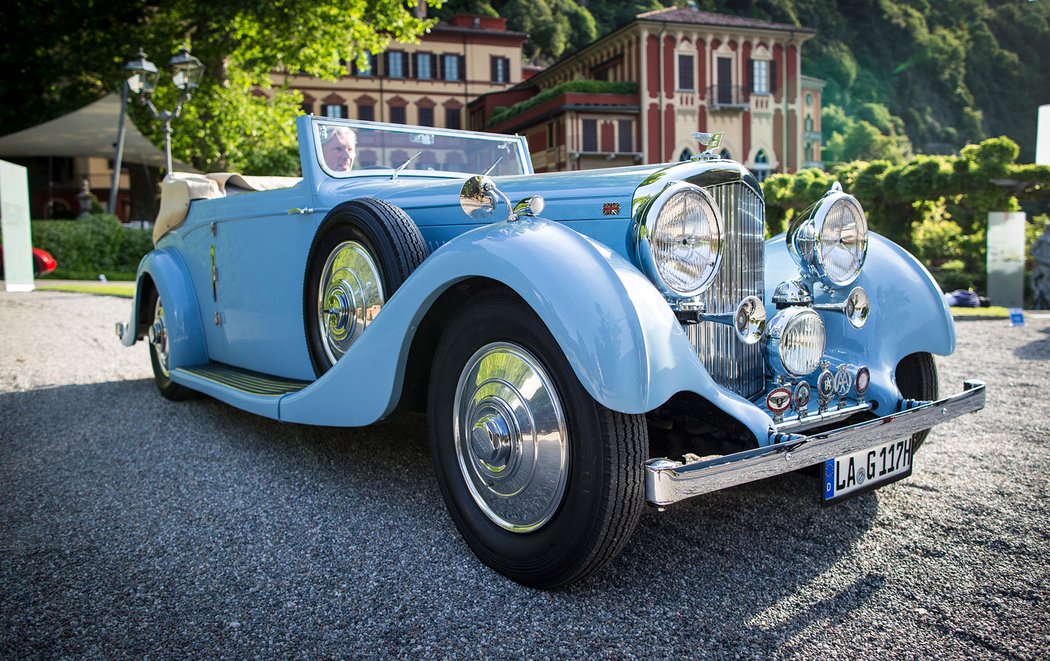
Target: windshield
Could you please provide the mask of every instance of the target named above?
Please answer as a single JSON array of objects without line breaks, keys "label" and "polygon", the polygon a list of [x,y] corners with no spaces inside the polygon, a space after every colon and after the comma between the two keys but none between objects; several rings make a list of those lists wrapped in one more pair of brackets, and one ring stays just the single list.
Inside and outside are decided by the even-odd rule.
[{"label": "windshield", "polygon": [[404,173],[439,172],[474,174],[509,175],[525,174],[529,171],[518,137],[411,126],[380,124],[367,122],[319,120],[313,122],[315,148],[322,169],[333,177],[350,177],[399,170]]}]

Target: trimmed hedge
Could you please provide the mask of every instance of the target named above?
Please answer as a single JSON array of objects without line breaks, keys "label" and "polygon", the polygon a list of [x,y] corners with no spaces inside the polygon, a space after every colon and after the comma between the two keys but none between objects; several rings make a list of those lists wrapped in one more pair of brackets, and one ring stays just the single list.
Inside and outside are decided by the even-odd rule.
[{"label": "trimmed hedge", "polygon": [[108,280],[133,280],[142,257],[153,248],[150,230],[124,227],[116,217],[108,214],[100,213],[77,220],[32,220],[32,231],[33,245],[48,251],[57,260],[57,267],[50,277],[61,279],[87,279],[94,280],[104,274]]},{"label": "trimmed hedge", "polygon": [[897,165],[886,161],[854,162],[837,165],[829,172],[813,169],[803,169],[794,174],[777,174],[766,179],[762,184],[767,206],[767,236],[783,232],[796,215],[801,214],[837,180],[864,205],[871,228],[911,252],[928,267],[944,291],[972,288],[982,293],[986,286],[986,231],[988,211],[1018,211],[1021,201],[1029,201],[1026,252],[1050,222],[1044,213],[1050,181],[1050,166],[1017,164],[1018,146],[1002,136],[964,147],[957,156],[917,155]]},{"label": "trimmed hedge", "polygon": [[561,83],[531,98],[508,107],[496,107],[485,126],[492,126],[517,115],[565,92],[623,94],[636,94],[638,90],[638,82],[621,82],[586,80],[574,80]]}]

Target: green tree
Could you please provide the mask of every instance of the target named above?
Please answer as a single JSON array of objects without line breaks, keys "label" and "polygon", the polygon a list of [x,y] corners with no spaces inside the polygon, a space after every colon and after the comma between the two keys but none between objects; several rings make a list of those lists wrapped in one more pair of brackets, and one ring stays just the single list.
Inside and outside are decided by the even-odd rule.
[{"label": "green tree", "polygon": [[[443,5],[437,15],[444,19],[462,13],[500,16],[507,19],[507,25],[510,30],[526,33],[529,37],[523,50],[525,61],[530,64],[545,65],[552,63],[566,53],[594,41],[600,34],[595,18],[588,9],[587,3],[574,0],[492,0],[486,3],[475,0],[452,0]],[[608,16],[608,11],[617,11],[621,3],[613,3],[610,7],[603,3],[601,7],[602,16]]]},{"label": "green tree", "polygon": [[[177,122],[173,143],[174,156],[202,169],[242,169],[249,172],[275,167],[286,172],[293,161],[292,119],[298,112],[299,99],[279,88],[268,90],[273,99],[252,94],[256,87],[268,89],[272,72],[299,72],[330,80],[345,72],[347,61],[365,62],[368,54],[383,51],[391,39],[413,42],[435,21],[414,17],[414,4],[398,0],[246,0],[236,3],[219,3],[202,0],[172,0],[162,3],[119,2],[103,11],[92,0],[71,0],[64,3],[40,1],[5,5],[0,17],[10,32],[0,48],[0,62],[20,74],[2,78],[0,89],[6,102],[0,109],[6,127],[14,130],[57,116],[119,88],[124,60],[141,45],[161,69],[184,42],[207,67],[200,89]],[[159,128],[136,106],[138,125],[160,143]],[[175,92],[166,80],[156,93],[159,106],[173,107]],[[44,113],[26,117],[23,108],[43,109]],[[434,7],[441,0],[427,0]]]},{"label": "green tree", "polygon": [[903,134],[903,120],[893,116],[880,104],[867,103],[860,107],[860,120],[847,116],[839,106],[831,105],[822,110],[822,124],[824,140],[822,155],[824,162],[830,164],[858,160],[884,160],[896,163],[908,158],[912,152],[911,144]]}]

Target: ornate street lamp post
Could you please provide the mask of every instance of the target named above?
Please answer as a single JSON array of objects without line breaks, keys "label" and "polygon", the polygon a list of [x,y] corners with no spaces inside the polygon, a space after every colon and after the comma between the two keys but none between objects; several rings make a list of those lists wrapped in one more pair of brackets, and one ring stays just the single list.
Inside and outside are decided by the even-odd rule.
[{"label": "ornate street lamp post", "polygon": [[140,48],[134,57],[126,63],[123,69],[125,73],[125,78],[122,84],[121,100],[115,158],[107,211],[111,214],[115,213],[117,196],[119,188],[119,179],[122,167],[122,160],[125,138],[126,116],[126,105],[129,94],[142,94],[144,87],[147,83],[151,86],[148,93],[152,94],[157,81],[158,73],[156,66],[146,58],[144,51]]},{"label": "ornate street lamp post", "polygon": [[171,121],[180,116],[183,104],[190,99],[199,85],[204,69],[199,59],[191,55],[188,48],[184,47],[168,61],[172,74],[172,83],[181,93],[173,110],[158,110],[151,99],[160,76],[156,65],[149,61],[141,48],[137,53],[124,67],[125,79],[122,91],[120,120],[109,204],[109,212],[114,213],[119,180],[124,142],[126,115],[126,102],[130,94],[137,95],[141,103],[149,107],[154,119],[162,121],[164,125],[166,175],[172,173],[171,138]]}]

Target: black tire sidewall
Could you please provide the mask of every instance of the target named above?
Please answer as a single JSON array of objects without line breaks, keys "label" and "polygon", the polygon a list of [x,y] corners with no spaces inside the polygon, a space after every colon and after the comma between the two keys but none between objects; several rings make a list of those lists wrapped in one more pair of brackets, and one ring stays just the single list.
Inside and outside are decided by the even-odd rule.
[{"label": "black tire sidewall", "polygon": [[[937,400],[939,385],[935,362],[933,356],[928,353],[916,353],[907,355],[900,361],[895,369],[894,378],[897,386],[903,397],[921,401]],[[919,449],[928,436],[931,430],[927,429],[913,434],[913,452]]]},{"label": "black tire sidewall", "polygon": [[[537,316],[520,301],[511,297],[487,295],[470,304],[446,328],[432,371],[428,411],[430,443],[441,489],[457,527],[475,552],[487,564],[521,582],[540,586],[562,582],[558,575],[552,576],[543,568],[572,566],[572,562],[596,535],[608,486],[605,476],[606,451],[603,445],[599,412],[593,400],[579,382],[553,337]],[[552,519],[536,531],[517,533],[506,530],[491,521],[478,506],[466,484],[458,462],[452,430],[453,401],[459,376],[464,365],[479,348],[497,340],[509,342],[523,347],[542,364],[555,387],[567,420],[569,473],[562,503]]]}]

